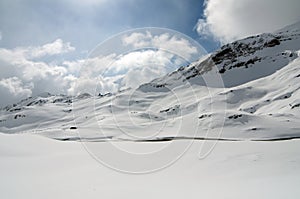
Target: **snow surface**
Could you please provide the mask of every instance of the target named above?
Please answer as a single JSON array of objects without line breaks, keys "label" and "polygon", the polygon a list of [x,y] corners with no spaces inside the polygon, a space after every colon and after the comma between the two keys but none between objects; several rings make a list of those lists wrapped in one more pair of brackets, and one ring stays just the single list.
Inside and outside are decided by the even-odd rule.
[{"label": "snow surface", "polygon": [[[197,158],[202,141],[196,141],[184,156],[168,168],[153,173],[141,175],[133,175],[121,173],[110,169],[97,162],[87,153],[79,142],[61,142],[34,135],[10,135],[0,134],[0,177],[0,188],[1,198],[24,198],[37,199],[70,198],[74,199],[79,198],[182,198],[242,198],[246,199],[261,198],[283,199],[281,198],[298,199],[300,194],[299,186],[300,180],[300,140],[273,142],[252,142],[248,141],[240,142],[219,142],[211,154],[204,159]],[[158,146],[166,143],[144,143],[124,142],[123,144],[142,150],[145,145]],[[109,143],[93,143],[97,146],[106,147]],[[165,156],[159,156],[158,160],[168,158]],[[173,141],[183,143],[188,141]]]}]

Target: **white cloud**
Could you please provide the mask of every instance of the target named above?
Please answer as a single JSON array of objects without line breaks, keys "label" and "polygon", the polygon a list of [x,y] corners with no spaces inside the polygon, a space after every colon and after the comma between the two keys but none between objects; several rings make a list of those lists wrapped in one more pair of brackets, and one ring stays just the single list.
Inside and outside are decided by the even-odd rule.
[{"label": "white cloud", "polygon": [[68,52],[73,49],[69,43],[65,43],[59,39],[55,41],[55,42],[35,47],[20,47],[13,49],[0,48],[0,85],[1,94],[5,95],[7,96],[1,98],[0,105],[15,102],[23,98],[33,94],[34,95],[46,91],[56,93],[65,93],[70,80],[64,78],[70,74],[67,67],[60,65],[45,62],[40,60],[35,60],[39,57],[49,55],[55,55]]},{"label": "white cloud", "polygon": [[135,47],[135,48],[139,48],[146,47],[151,45],[152,36],[150,32],[148,31],[145,33],[135,32],[129,35],[123,37],[122,40],[124,45],[131,45]]},{"label": "white cloud", "polygon": [[77,77],[73,78],[75,79],[71,79],[70,86],[67,91],[69,95],[74,95],[82,93],[88,93],[93,94],[97,85],[97,80],[96,78],[84,77],[75,78]]},{"label": "white cloud", "polygon": [[300,6],[300,0],[234,0],[207,0],[206,2],[205,15],[204,13],[205,20],[199,20],[196,26],[197,31],[201,35],[213,34],[215,38],[223,43],[229,42],[240,38],[255,34],[274,31],[288,25],[296,22],[300,20],[300,14],[299,10]]},{"label": "white cloud", "polygon": [[163,67],[160,65],[152,65],[152,67],[144,67],[132,69],[129,70],[122,80],[121,85],[123,85],[124,88],[129,88],[127,87],[135,88],[143,83],[149,82],[154,79],[161,76],[166,74],[167,72],[167,70]]},{"label": "white cloud", "polygon": [[213,33],[211,31],[211,25],[210,25],[206,22],[207,21],[203,19],[199,19],[196,25],[196,27],[195,27],[199,35],[203,37],[210,37]]},{"label": "white cloud", "polygon": [[172,54],[159,50],[158,51],[152,50],[146,50],[142,51],[135,51],[127,54],[123,56],[117,60],[113,64],[113,66],[108,72],[112,70],[116,72],[121,72],[119,71],[135,68],[150,67],[154,65],[158,65],[165,66],[171,64],[171,60],[174,56]]},{"label": "white cloud", "polygon": [[[164,48],[174,48],[182,50],[186,57],[197,51],[187,40],[175,38],[167,34],[156,36],[149,34],[143,34],[143,35],[125,38],[127,45],[138,45],[142,47],[146,45],[141,43],[142,41],[151,42],[150,44],[161,48],[153,49],[144,49],[130,52],[120,56],[114,54],[72,61],[65,61],[60,64],[43,61],[44,56],[58,55],[74,50],[70,43],[64,42],[59,39],[51,43],[40,46],[30,47],[20,47],[13,49],[0,48],[0,89],[1,93],[6,93],[6,97],[1,99],[0,105],[4,105],[9,103],[13,103],[21,99],[30,95],[36,95],[42,92],[47,92],[60,94],[63,93],[73,95],[86,92],[94,94],[97,87],[97,92],[105,93],[108,92],[115,92],[118,90],[130,87],[135,88],[141,84],[148,82],[173,70],[186,61],[184,59],[169,52]],[[149,41],[144,40],[149,36]],[[51,61],[54,57],[49,57]],[[136,44],[135,41],[141,42]]]},{"label": "white cloud", "polygon": [[119,90],[119,86],[114,82],[117,77],[115,74],[112,76],[106,78],[105,73],[109,68],[110,64],[115,62],[116,54],[111,54],[111,55],[85,59],[74,61],[68,61],[63,63],[67,68],[69,73],[73,73],[75,75],[69,75],[64,78],[64,82],[66,83],[67,94],[72,95],[76,95],[82,93],[90,93],[94,95],[95,91],[96,86],[100,92],[111,92]]},{"label": "white cloud", "polygon": [[96,86],[98,92],[104,93],[109,92],[114,92],[128,87],[135,88],[139,86],[140,84],[145,83],[174,70],[179,66],[186,63],[193,56],[199,56],[198,48],[187,39],[179,35],[171,35],[170,33],[156,34],[148,32],[136,32],[122,36],[122,42],[125,49],[130,50],[127,54],[118,55],[113,53],[105,56],[101,55],[97,57],[89,58],[83,60],[69,61],[62,62],[67,70],[67,74],[72,72],[73,76],[66,76],[64,79],[68,94],[74,95],[85,92],[94,93]]},{"label": "white cloud", "polygon": [[31,48],[24,49],[25,53],[30,57],[28,58],[37,58],[42,57],[48,55],[55,55],[65,53],[67,53],[75,50],[75,47],[71,46],[72,45],[68,42],[64,43],[61,39],[58,39],[54,41],[54,42],[46,44],[42,46],[36,47],[29,47]]},{"label": "white cloud", "polygon": [[[40,61],[33,61],[27,58],[25,54],[24,53],[23,49],[15,49],[13,50],[3,49],[4,48],[0,49],[0,63],[2,63],[1,69],[1,73],[0,77],[5,77],[11,76],[16,74],[22,77],[22,79],[29,81],[36,79],[42,79],[47,77],[48,76],[52,76],[63,75],[67,72],[65,68],[61,66],[53,65]],[[25,52],[29,52],[28,48]]]},{"label": "white cloud", "polygon": [[89,58],[85,59],[83,63],[81,65],[80,76],[84,76],[95,77],[104,73],[108,70],[108,66],[109,68],[113,62],[114,63],[116,59],[117,59],[116,54],[112,54],[105,56],[101,56],[93,58]]},{"label": "white cloud", "polygon": [[88,58],[84,60],[68,61],[63,63],[66,67],[68,71],[76,75],[69,83],[68,94],[76,94],[86,92],[95,93],[95,86],[100,93],[113,92],[129,87],[134,88],[138,87],[140,84],[145,83],[174,70],[179,66],[185,64],[195,58],[198,59],[201,53],[203,54],[202,50],[187,38],[173,32],[168,33],[156,29],[154,32],[141,30],[126,34],[121,37],[121,45],[116,52],[127,52],[124,54],[120,54],[114,53],[102,55],[101,51],[94,51],[100,55],[97,58],[93,52],[92,54],[93,58]]},{"label": "white cloud", "polygon": [[41,58],[45,56],[49,56],[61,54],[70,52],[75,50],[75,47],[71,46],[72,45],[68,42],[64,42],[60,39],[58,39],[53,42],[41,46],[29,47],[18,47],[14,49],[10,50],[11,49],[0,48],[0,58],[8,61],[17,62],[21,60],[30,60],[38,58]]},{"label": "white cloud", "polygon": [[162,76],[178,67],[174,63],[183,63],[183,59],[164,51],[158,50],[149,50],[138,51],[134,51],[119,57],[113,54],[103,57],[92,58],[75,62],[68,62],[68,68],[78,68],[76,65],[80,63],[81,67],[80,71],[78,71],[79,77],[72,82],[68,91],[69,94],[76,94],[86,92],[94,93],[96,85],[98,91],[103,93],[110,92],[115,92],[121,89],[128,88],[128,87],[135,88],[142,84],[150,81],[157,77]]},{"label": "white cloud", "polygon": [[126,73],[122,79],[121,84],[122,87],[130,87],[135,88],[143,83],[149,82],[155,78],[165,75],[167,72],[170,72],[170,67],[168,71],[168,67],[174,66],[173,61],[174,55],[160,50],[157,51],[151,50],[132,52],[126,55],[125,55],[115,62],[115,72],[126,71]]},{"label": "white cloud", "polygon": [[158,35],[153,35],[148,31],[144,32],[146,33],[137,32],[127,35],[122,38],[123,44],[126,45],[131,46],[135,48],[156,48],[164,51],[171,52],[185,58],[185,59],[189,60],[193,54],[194,55],[199,54],[198,49],[193,45],[186,39],[175,35],[171,35],[168,33],[166,33]]},{"label": "white cloud", "polygon": [[9,93],[17,97],[27,97],[31,95],[32,93],[31,89],[32,85],[32,84],[28,86],[24,86],[22,81],[17,77],[10,77],[12,78],[2,79],[0,81],[0,86],[7,90]]}]

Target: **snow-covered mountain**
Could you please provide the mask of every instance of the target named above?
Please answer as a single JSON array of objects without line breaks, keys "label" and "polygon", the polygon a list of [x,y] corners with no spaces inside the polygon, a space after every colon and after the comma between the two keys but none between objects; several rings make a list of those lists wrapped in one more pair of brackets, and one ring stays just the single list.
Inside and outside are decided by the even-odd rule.
[{"label": "snow-covered mountain", "polygon": [[[190,65],[181,67],[172,73],[142,85],[137,90],[131,89],[112,94],[97,96],[86,94],[74,97],[62,95],[53,95],[46,93],[39,96],[25,99],[18,103],[2,109],[0,119],[0,132],[9,133],[22,133],[27,132],[41,134],[52,138],[66,140],[74,139],[93,140],[118,139],[127,140],[148,140],[185,138],[240,139],[251,139],[255,140],[268,139],[282,139],[300,137],[300,57],[300,22],[273,33],[266,33],[250,37],[225,45],[221,49]],[[206,85],[206,79],[211,77],[221,77],[223,82],[213,81]]]},{"label": "snow-covered mountain", "polygon": [[299,23],[293,24],[273,33],[266,33],[249,37],[223,46],[215,52],[186,67],[185,66],[181,67],[176,71],[166,76],[155,80],[151,82],[152,86],[164,84],[170,86],[173,84],[178,85],[187,80],[190,82],[202,85],[206,85],[206,82],[203,81],[203,77],[209,73],[216,73],[221,74],[223,82],[225,87],[237,86],[259,78],[267,76],[272,74],[286,65],[298,57],[297,51],[300,49],[300,21]]}]

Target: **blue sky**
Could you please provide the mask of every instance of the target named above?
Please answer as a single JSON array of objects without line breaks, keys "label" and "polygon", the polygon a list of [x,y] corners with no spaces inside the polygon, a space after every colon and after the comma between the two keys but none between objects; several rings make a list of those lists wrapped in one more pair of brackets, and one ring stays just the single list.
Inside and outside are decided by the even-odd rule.
[{"label": "blue sky", "polygon": [[202,43],[209,52],[217,47],[216,42],[201,39],[194,28],[198,20],[203,14],[203,0],[97,0],[78,1],[70,0],[54,0],[50,1],[42,0],[17,0],[13,1],[9,0],[0,0],[0,29],[2,33],[2,40],[0,44],[2,47],[11,48],[19,46],[39,45],[53,41],[58,38],[72,43],[76,48],[76,54],[82,52],[91,50],[97,44],[114,34],[134,28],[147,27],[161,27],[173,29],[183,33]]}]

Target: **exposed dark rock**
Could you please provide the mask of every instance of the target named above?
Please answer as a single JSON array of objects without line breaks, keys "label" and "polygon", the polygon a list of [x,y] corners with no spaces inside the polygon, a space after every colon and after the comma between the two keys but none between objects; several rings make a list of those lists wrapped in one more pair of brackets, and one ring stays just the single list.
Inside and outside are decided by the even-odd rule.
[{"label": "exposed dark rock", "polygon": [[209,117],[211,117],[211,114],[204,114],[200,116],[197,118],[201,119]]},{"label": "exposed dark rock", "polygon": [[270,41],[265,43],[264,46],[265,47],[273,47],[277,45],[280,45],[280,41],[277,39],[275,38]]},{"label": "exposed dark rock", "polygon": [[15,109],[11,109],[8,111],[13,112],[14,112],[22,110],[21,108],[13,108]]},{"label": "exposed dark rock", "polygon": [[300,107],[300,103],[297,104],[293,105],[292,104],[291,109],[293,109],[299,107]]},{"label": "exposed dark rock", "polygon": [[229,119],[239,119],[237,118],[242,117],[242,114],[234,114],[236,115],[232,115],[227,118]]},{"label": "exposed dark rock", "polygon": [[226,70],[227,69],[223,68],[219,70],[219,73],[223,74],[223,72],[224,74]]},{"label": "exposed dark rock", "polygon": [[24,115],[18,114],[14,116],[14,119],[27,117]]}]

